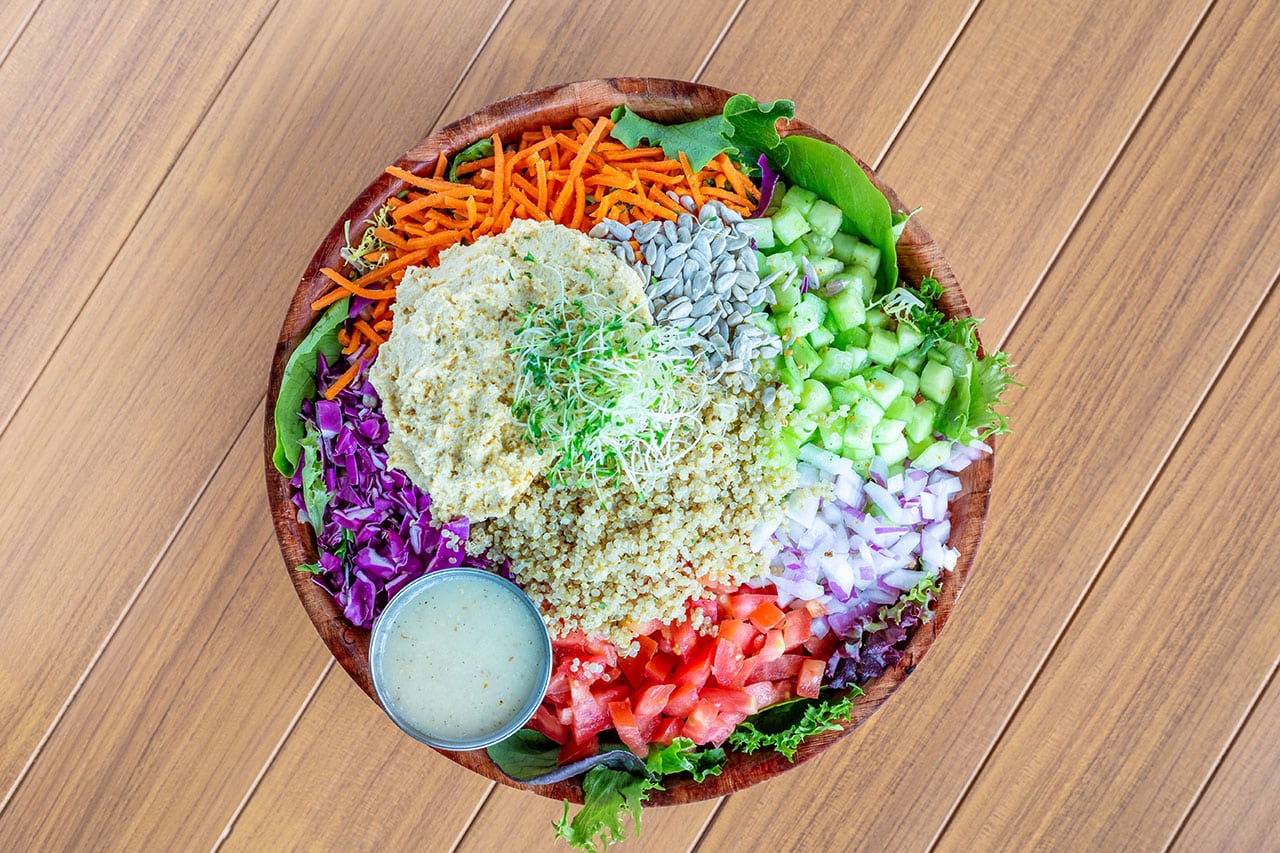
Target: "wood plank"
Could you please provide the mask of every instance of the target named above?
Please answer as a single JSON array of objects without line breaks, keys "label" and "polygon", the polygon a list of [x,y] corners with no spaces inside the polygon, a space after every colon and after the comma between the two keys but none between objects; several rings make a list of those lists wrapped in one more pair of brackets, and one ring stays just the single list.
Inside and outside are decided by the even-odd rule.
[{"label": "wood plank", "polygon": [[260,411],[248,424],[198,506],[0,818],[0,849],[75,849],[89,846],[119,849],[184,849],[211,845],[289,723],[301,698],[312,688],[328,657],[283,577],[260,479]]},{"label": "wood plank", "polygon": [[220,848],[225,851],[297,849],[410,850],[447,850],[459,837],[492,783],[458,767],[429,748],[406,737],[340,668],[333,668]]},{"label": "wood plank", "polygon": [[[784,98],[796,101],[798,115],[845,145],[863,160],[875,164],[969,16],[974,0],[913,0],[892,4],[856,4],[841,0],[807,2],[800,16],[782,3],[748,2],[710,61],[700,82],[749,93],[761,100]],[[776,62],[779,45],[804,46],[788,52],[786,63]]]},{"label": "wood plank", "polygon": [[[38,744],[107,633],[259,402],[276,334],[295,281],[335,215],[384,164],[414,143],[438,113],[502,5],[455,0],[424,17],[416,4],[406,0],[373,16],[361,7],[304,1],[268,21],[33,390],[0,442],[0,481],[9,499],[0,515],[0,539],[11,547],[0,573],[0,642],[28,653],[2,664],[0,712],[7,728],[0,746],[0,790],[7,790]],[[387,86],[386,55],[422,55]]]},{"label": "wood plank", "polygon": [[[1233,43],[1228,38],[1242,19],[1239,3],[1214,12],[1210,38],[1203,31],[1045,281],[1008,344],[1027,386],[1014,411],[1015,435],[1002,442],[986,538],[968,589],[940,641],[903,689],[860,734],[837,746],[838,759],[822,768],[801,768],[791,780],[737,795],[721,810],[704,839],[712,849],[734,837],[752,837],[767,845],[915,848],[926,846],[975,771],[1163,460],[1258,300],[1280,258],[1274,216],[1280,150],[1268,136],[1277,93],[1268,91],[1270,67],[1257,58],[1273,36],[1252,20]],[[1062,39],[1104,67],[1142,17],[1116,14],[1090,38]],[[967,280],[965,290],[992,305],[1004,292],[1022,298],[1003,276]],[[1188,279],[1187,270],[1232,270],[1231,288],[1207,287]],[[1021,238],[1003,219],[991,229],[972,221],[990,245]],[[916,179],[944,187],[961,178],[933,172],[933,160],[915,163]],[[964,88],[974,102],[994,96],[988,80],[970,77]],[[959,88],[939,77],[955,115],[966,115]],[[1141,278],[1139,287],[1092,285],[1118,279]],[[1076,100],[1099,90],[1080,80]],[[1021,18],[1009,9],[1004,24],[1017,29]],[[829,818],[838,803],[841,823],[833,827]],[[1049,175],[1040,174],[1034,178],[1049,193]],[[847,807],[854,791],[859,809]],[[1119,230],[1116,222],[1142,223]],[[791,820],[774,819],[784,809]]]},{"label": "wood plank", "polygon": [[[563,804],[498,785],[481,808],[458,848],[459,853],[485,853],[501,848],[513,838],[521,838],[521,853],[566,853],[566,844],[556,839],[552,826],[564,815]],[[643,812],[640,832],[637,836],[628,817],[626,826],[627,840],[624,848],[628,851],[670,851],[689,849],[717,808],[719,799],[673,807],[647,808]]]},{"label": "wood plank", "polygon": [[[0,373],[0,425],[6,424],[110,263],[270,9],[271,0],[211,4],[184,12],[182,26],[155,26],[171,16],[171,4],[158,0],[121,4],[45,0],[0,69],[0,123],[12,129],[0,136],[0,232],[8,234],[0,310],[8,319],[6,369]],[[17,11],[25,15],[31,4],[14,2],[0,16],[2,25]]]},{"label": "wood plank", "polygon": [[[450,122],[496,100],[541,87],[578,80],[620,76],[648,76],[687,79],[693,75],[738,5],[738,0],[677,4],[656,0],[634,0],[630,3],[602,2],[577,4],[571,12],[558,0],[527,0],[515,4],[498,28],[488,48],[447,107],[442,121]],[[639,33],[663,33],[662,38],[636,37]]]},{"label": "wood plank", "polygon": [[[1280,296],[1272,295],[1128,529],[1127,533],[942,837],[941,850],[1015,848],[1162,849],[1271,674],[1280,650],[1280,587],[1275,582],[1275,542],[1280,535],[1280,464],[1270,441],[1235,438],[1275,435],[1274,413],[1280,405]],[[1251,57],[1224,37],[1214,53],[1221,76],[1234,75],[1244,103],[1280,82],[1280,62],[1263,63],[1269,73],[1253,76],[1243,69]],[[1280,32],[1273,15],[1252,14],[1239,25],[1243,32],[1266,33],[1272,45]],[[1274,728],[1257,756],[1274,764],[1278,754]],[[1280,145],[1280,133],[1273,128],[1242,143]],[[1280,170],[1257,175],[1280,194]],[[1250,494],[1242,500],[1237,472],[1249,472]],[[1274,777],[1261,798],[1275,811]],[[1233,849],[1248,849],[1229,832]]]},{"label": "wood plank", "polygon": [[0,7],[0,66],[4,63],[34,14],[41,4],[41,0],[11,0]]},{"label": "wood plank", "polygon": [[1173,845],[1176,851],[1193,851],[1220,848],[1228,838],[1234,848],[1244,850],[1262,850],[1274,845],[1280,834],[1280,812],[1277,808],[1274,794],[1276,782],[1280,777],[1280,750],[1276,745],[1276,732],[1280,730],[1280,683],[1273,673],[1271,682],[1198,801]]}]

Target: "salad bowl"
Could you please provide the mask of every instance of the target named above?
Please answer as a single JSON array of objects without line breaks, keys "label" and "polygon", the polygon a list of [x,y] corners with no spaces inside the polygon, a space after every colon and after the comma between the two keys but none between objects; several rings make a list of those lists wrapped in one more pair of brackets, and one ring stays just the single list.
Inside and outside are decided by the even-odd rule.
[{"label": "salad bowl", "polygon": [[[272,419],[286,363],[316,318],[311,305],[331,284],[320,269],[341,264],[340,250],[348,244],[345,225],[370,219],[387,198],[408,187],[401,179],[385,173],[373,181],[338,218],[320,244],[297,288],[283,323],[270,372],[265,427],[266,483],[276,532],[291,583],[317,631],[342,668],[376,702],[368,661],[369,632],[348,622],[330,595],[297,567],[317,560],[316,544],[310,526],[298,518],[289,480],[272,465],[277,433]],[[890,698],[925,655],[945,625],[972,569],[987,513],[995,454],[985,454],[959,474],[963,489],[951,502],[951,534],[948,544],[959,551],[958,563],[944,578],[932,620],[914,628],[898,664],[862,686],[850,719],[839,729],[807,738],[791,761],[776,752],[732,753],[723,773],[697,784],[690,778],[673,779],[649,795],[648,805],[671,805],[721,796],[770,778],[825,751],[855,729]],[[441,154],[448,156],[495,132],[511,138],[546,125],[562,126],[579,117],[606,115],[622,104],[658,122],[682,122],[718,113],[732,93],[717,88],[681,81],[650,78],[613,78],[559,85],[509,98],[481,109],[429,135],[395,163],[399,168],[421,174],[433,168]],[[971,314],[950,266],[918,218],[908,219],[896,248],[902,278],[915,284],[930,274],[944,287],[938,304],[949,317],[967,317]],[[449,759],[491,780],[554,798],[583,802],[578,779],[533,787],[521,785],[502,773],[484,751],[455,752],[438,750]],[[840,144],[801,120],[788,120],[778,128],[782,135],[798,134]],[[876,187],[884,193],[894,211],[908,209],[901,199],[865,164],[857,160]]]}]

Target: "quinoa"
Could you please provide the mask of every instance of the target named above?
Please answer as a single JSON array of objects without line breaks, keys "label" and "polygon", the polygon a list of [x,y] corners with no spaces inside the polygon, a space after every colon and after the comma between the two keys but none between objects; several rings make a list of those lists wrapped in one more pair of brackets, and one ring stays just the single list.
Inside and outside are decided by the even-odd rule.
[{"label": "quinoa", "polygon": [[794,488],[796,475],[789,465],[783,471],[768,464],[765,456],[790,407],[776,404],[766,409],[757,396],[719,391],[703,408],[704,439],[645,495],[622,485],[605,506],[594,491],[550,484],[543,478],[534,481],[507,515],[475,524],[467,546],[469,554],[508,559],[515,577],[539,606],[553,637],[576,631],[608,639],[625,652],[646,621],[673,622],[685,617],[688,600],[707,596],[706,585],[736,586],[767,571],[767,559],[750,548],[751,533],[759,524],[780,514],[784,497]]}]

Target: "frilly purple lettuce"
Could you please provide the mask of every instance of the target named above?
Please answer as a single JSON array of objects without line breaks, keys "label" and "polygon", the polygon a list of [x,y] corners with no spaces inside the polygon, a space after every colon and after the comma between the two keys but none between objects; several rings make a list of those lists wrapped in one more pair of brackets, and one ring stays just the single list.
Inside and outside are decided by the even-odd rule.
[{"label": "frilly purple lettuce", "polygon": [[[466,565],[486,567],[483,562],[467,557],[464,547],[469,534],[469,522],[463,518],[435,528],[431,523],[430,498],[403,473],[388,467],[385,445],[389,430],[375,390],[364,372],[331,400],[304,401],[301,417],[316,428],[325,484],[331,496],[320,523],[313,523],[320,553],[315,581],[332,595],[349,621],[367,629],[392,596],[412,580],[432,571]],[[331,368],[321,354],[317,372],[317,387],[327,387],[346,367],[340,362]],[[300,464],[292,479],[300,519],[307,521]]]}]

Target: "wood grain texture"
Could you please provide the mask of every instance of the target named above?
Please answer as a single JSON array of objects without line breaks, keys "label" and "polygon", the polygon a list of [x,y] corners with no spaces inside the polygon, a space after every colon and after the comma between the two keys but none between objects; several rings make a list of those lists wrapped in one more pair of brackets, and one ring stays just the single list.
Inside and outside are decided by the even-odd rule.
[{"label": "wood grain texture", "polygon": [[[541,126],[563,127],[577,117],[605,115],[624,103],[654,119],[678,122],[720,113],[731,92],[686,82],[646,78],[610,78],[556,86],[502,100],[436,131],[395,163],[403,170],[428,175],[442,153],[448,155],[489,136],[512,138]],[[722,795],[772,777],[810,759],[861,724],[885,702],[922,659],[945,624],[965,584],[980,542],[991,488],[994,457],[987,454],[960,473],[962,489],[950,505],[950,544],[961,556],[944,583],[928,624],[912,632],[897,665],[864,687],[844,728],[805,741],[791,761],[769,750],[750,755],[732,753],[723,772],[698,784],[686,778],[672,780],[648,799],[655,805],[673,805]],[[286,364],[317,318],[310,306],[333,286],[321,270],[341,267],[340,249],[346,242],[344,222],[368,220],[387,198],[409,188],[403,180],[384,174],[363,191],[329,231],[299,284],[283,325],[271,369],[266,410],[273,413]],[[376,701],[368,661],[369,631],[350,624],[331,595],[308,575],[291,570],[290,578],[312,621],[343,669]],[[264,415],[264,469],[273,518],[287,567],[292,570],[319,560],[310,527],[298,521],[291,483],[275,469],[275,416]],[[916,283],[931,273],[943,288],[939,306],[951,317],[970,317],[966,302],[938,246],[917,221],[908,222],[897,244],[901,279]],[[502,784],[516,786],[482,751],[458,752],[440,750],[457,763]],[[582,801],[580,779],[529,789],[556,800]],[[782,131],[830,139],[800,121],[791,121]],[[870,170],[868,175],[895,208],[902,205],[895,193]]]},{"label": "wood grain texture", "polygon": [[1273,675],[1269,685],[1199,799],[1171,848],[1177,851],[1199,851],[1220,848],[1228,842],[1239,850],[1262,850],[1274,845],[1280,834],[1280,810],[1277,806],[1276,780],[1280,778],[1280,751],[1276,744],[1276,734],[1280,729],[1280,681]]},{"label": "wood grain texture", "polygon": [[[494,101],[520,93],[570,81],[614,77],[654,77],[687,79],[694,74],[738,4],[739,0],[714,0],[696,3],[671,3],[666,0],[578,3],[570,7],[557,0],[517,0],[496,30],[488,48],[458,90],[442,115],[442,122],[451,122]],[[662,38],[636,37],[637,33],[663,33]]]},{"label": "wood grain texture", "polygon": [[[1083,221],[1008,345],[1028,387],[1014,407],[1015,434],[1005,442],[979,569],[946,635],[892,703],[838,752],[840,765],[824,774],[801,771],[793,783],[807,795],[798,800],[770,787],[733,797],[705,836],[710,850],[741,833],[767,844],[819,843],[917,848],[927,844],[979,764],[1172,445],[1257,302],[1277,261],[1275,195],[1267,179],[1276,147],[1266,138],[1270,109],[1239,108],[1258,94],[1250,84],[1211,73],[1207,60],[1222,43],[1195,52],[1199,64],[1183,65]],[[1253,82],[1265,35],[1253,30],[1230,54],[1253,68],[1229,67]],[[1232,269],[1232,287],[1224,289],[1188,281],[1188,269]],[[834,803],[863,804],[832,835],[819,830]],[[963,285],[989,297],[1008,282],[978,279]],[[785,806],[796,819],[784,829],[769,818]],[[1114,226],[1122,221],[1143,222],[1144,237]],[[1138,287],[1109,287],[1118,274],[1140,283]],[[990,88],[972,81],[973,98],[990,97]],[[992,245],[1010,237],[990,228],[983,231]],[[932,161],[920,162],[916,177],[932,174]],[[1095,35],[1100,50],[1112,36],[1109,28]]]},{"label": "wood grain texture", "polygon": [[329,850],[449,850],[468,824],[481,800],[493,783],[460,769],[428,747],[405,736],[336,666],[328,675],[224,842],[221,851],[298,849]]},{"label": "wood grain texture", "polygon": [[[551,827],[562,818],[564,811],[561,802],[537,798],[505,786],[497,786],[485,802],[457,848],[457,853],[485,853],[501,849],[514,838],[522,839],[520,853],[566,853],[570,849],[561,841],[557,840]],[[628,840],[619,848],[627,853],[658,852],[688,850],[714,812],[719,800],[704,800],[671,808],[644,808],[640,832],[636,834],[628,817],[626,825]]]},{"label": "wood grain texture", "polygon": [[263,495],[255,480],[257,453],[256,419],[242,434],[201,501],[0,818],[0,849],[209,849],[286,727],[300,699],[312,686],[326,659],[325,651],[315,643],[287,585],[278,582],[278,564]]},{"label": "wood grain texture", "polygon": [[[0,513],[0,537],[10,548],[1,572],[0,639],[29,653],[0,663],[0,717],[7,725],[0,747],[0,788],[7,789],[36,746],[112,625],[262,397],[273,338],[296,277],[337,210],[394,154],[415,141],[447,98],[450,87],[471,58],[501,5],[456,1],[438,9],[451,23],[450,47],[432,50],[387,88],[384,61],[366,50],[371,42],[393,51],[411,51],[440,32],[436,22],[409,14],[418,6],[406,1],[383,16],[320,2],[302,2],[268,21],[10,426],[0,441],[0,484],[10,499]],[[69,507],[75,507],[76,536],[65,535]],[[377,120],[349,121],[356,112]]]},{"label": "wood grain texture", "polygon": [[[9,321],[7,369],[0,371],[0,425],[5,424],[85,302],[270,9],[272,0],[244,0],[206,5],[183,14],[183,26],[154,26],[154,20],[169,15],[170,4],[157,0],[122,4],[45,0],[0,70],[0,122],[9,130],[0,135],[0,229],[10,235],[0,289],[0,310]],[[24,18],[30,2],[5,3],[0,20],[5,25],[19,10]],[[9,35],[0,28],[0,49]]]},{"label": "wood grain texture", "polygon": [[[1273,443],[1246,438],[1274,434],[1274,413],[1280,405],[1280,297],[1266,303],[1119,546],[942,838],[941,851],[1048,848],[1161,850],[1270,675],[1280,652],[1280,587],[1275,582],[1275,544],[1280,538],[1280,487]],[[1220,72],[1249,87],[1242,56],[1227,51]],[[1242,500],[1237,472],[1267,472]],[[1275,812],[1275,778],[1254,793]],[[1258,15],[1272,40],[1280,36],[1272,15]],[[1276,89],[1280,63],[1259,80]],[[1230,833],[1219,837],[1235,849],[1251,849]],[[1274,753],[1275,730],[1268,732]]]},{"label": "wood grain texture", "polygon": [[[802,15],[787,10],[783,3],[748,2],[705,69],[700,82],[750,94],[761,100],[784,98],[796,101],[798,113],[874,166],[966,18],[975,0],[911,0],[890,4],[852,3],[841,0],[806,1]],[[776,62],[778,45],[804,46],[786,52],[786,62]]]}]

